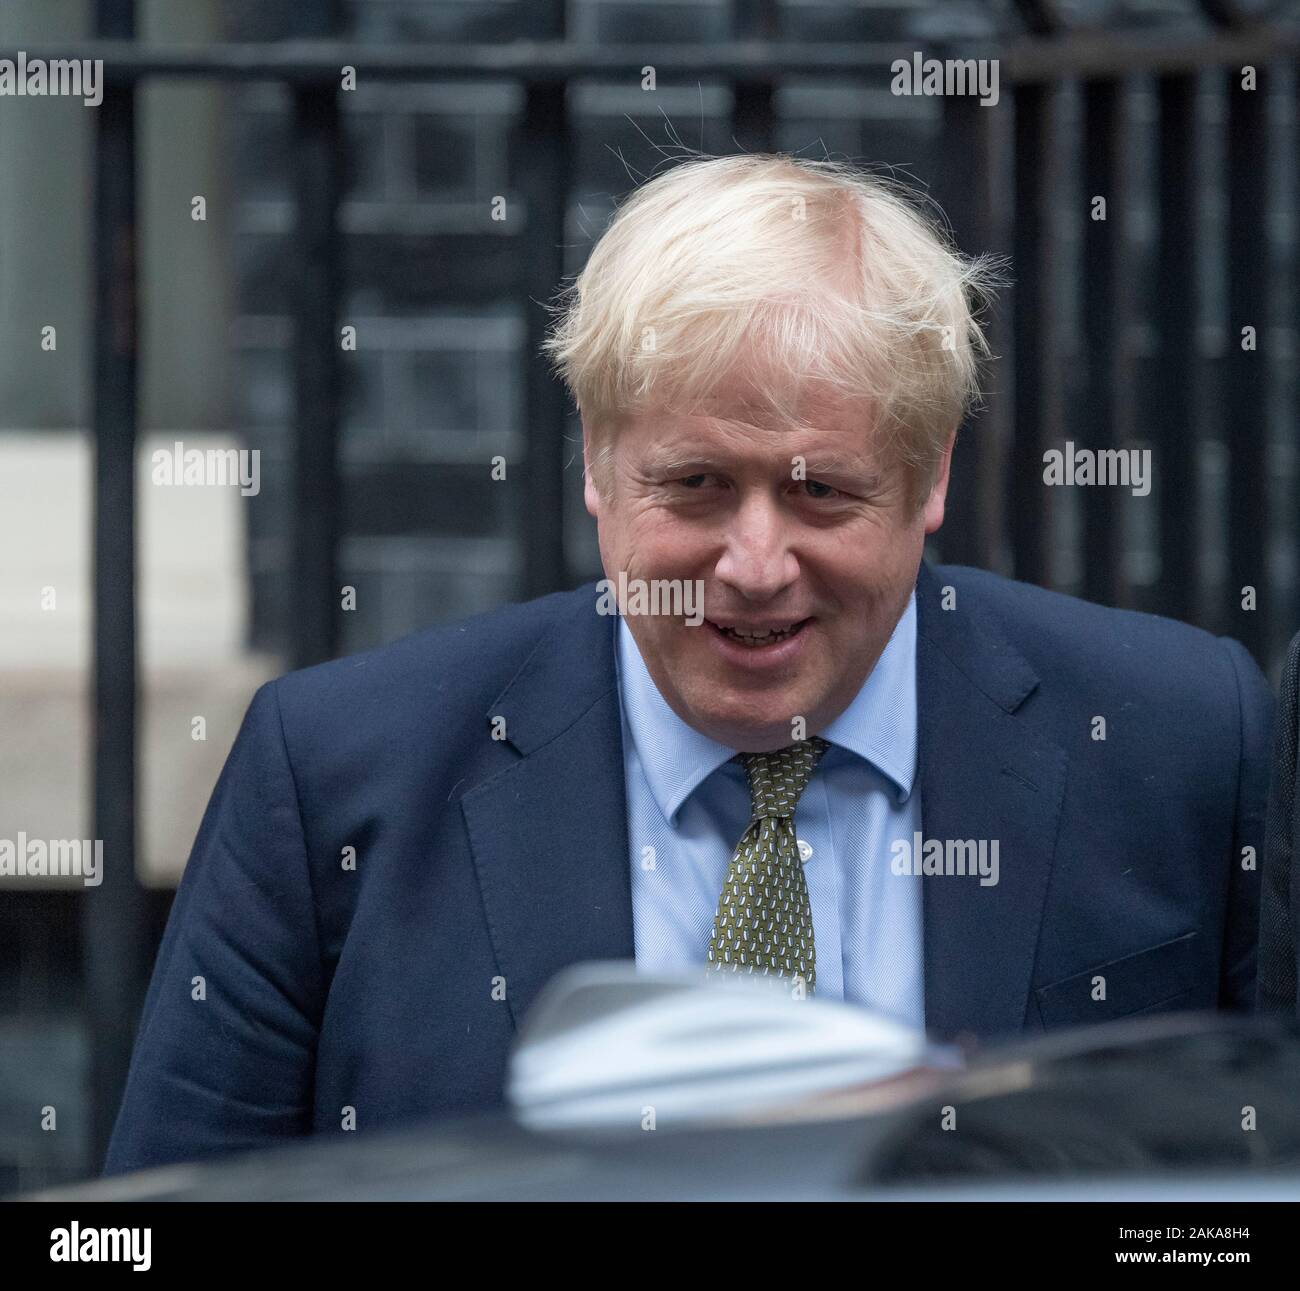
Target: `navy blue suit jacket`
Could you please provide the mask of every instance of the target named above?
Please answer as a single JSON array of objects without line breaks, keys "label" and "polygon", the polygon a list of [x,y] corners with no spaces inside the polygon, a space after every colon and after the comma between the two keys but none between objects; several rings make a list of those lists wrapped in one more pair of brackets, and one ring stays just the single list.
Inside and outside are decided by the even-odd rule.
[{"label": "navy blue suit jacket", "polygon": [[[500,1103],[508,1048],[529,1005],[555,971],[578,961],[635,956],[613,618],[598,616],[591,585],[410,637],[387,647],[291,674],[263,686],[254,697],[199,830],[156,962],[106,1168],[110,1172],[252,1148],[308,1133],[341,1134],[347,1107],[361,1130],[412,1118],[477,1110]],[[918,580],[919,755],[925,837],[1001,840],[998,885],[940,876],[922,878],[926,1022],[935,1036],[994,1038],[1163,1010],[1249,1007],[1255,976],[1259,871],[1241,865],[1242,849],[1262,846],[1273,698],[1241,645],[1165,619],[1102,608],[974,570],[923,565]],[[492,738],[492,717],[505,717],[506,740]],[[1105,1000],[1094,1000],[1094,976],[1105,976]],[[1105,718],[1105,740],[1094,739],[1094,717]]]}]

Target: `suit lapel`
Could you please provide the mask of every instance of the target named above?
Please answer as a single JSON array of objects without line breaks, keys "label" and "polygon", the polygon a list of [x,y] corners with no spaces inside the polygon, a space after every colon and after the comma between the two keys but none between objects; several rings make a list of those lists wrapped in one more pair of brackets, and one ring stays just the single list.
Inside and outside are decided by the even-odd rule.
[{"label": "suit lapel", "polygon": [[941,1039],[967,1034],[982,1037],[1017,1033],[1023,1026],[1066,779],[1067,757],[1020,708],[1039,685],[1036,673],[974,604],[969,584],[952,608],[944,608],[942,580],[924,563],[918,578],[918,734],[924,839],[999,841],[998,883],[982,887],[977,877],[938,874],[922,877],[926,1027]]},{"label": "suit lapel", "polygon": [[486,716],[504,716],[507,740],[521,759],[465,795],[461,803],[490,933],[516,1027],[547,980],[564,966],[586,960],[635,958],[623,765],[621,716],[613,649],[616,618],[597,615],[594,586],[573,591],[558,608],[553,627]]}]

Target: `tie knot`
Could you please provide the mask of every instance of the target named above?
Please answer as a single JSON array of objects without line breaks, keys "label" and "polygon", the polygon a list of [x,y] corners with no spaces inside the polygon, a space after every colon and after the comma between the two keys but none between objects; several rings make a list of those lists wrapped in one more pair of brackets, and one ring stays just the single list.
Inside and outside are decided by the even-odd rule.
[{"label": "tie knot", "polygon": [[829,746],[825,740],[815,736],[771,752],[740,754],[749,776],[753,819],[793,816],[798,801],[809,781],[817,764]]}]

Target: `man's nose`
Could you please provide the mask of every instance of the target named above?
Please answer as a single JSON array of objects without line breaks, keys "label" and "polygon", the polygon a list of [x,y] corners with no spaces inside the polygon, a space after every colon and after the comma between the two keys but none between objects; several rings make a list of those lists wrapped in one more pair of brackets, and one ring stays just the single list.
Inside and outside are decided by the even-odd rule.
[{"label": "man's nose", "polygon": [[772,600],[798,578],[798,562],[788,545],[788,537],[781,517],[774,506],[766,501],[747,502],[733,518],[724,551],[715,570],[717,578],[747,600],[758,602]]}]

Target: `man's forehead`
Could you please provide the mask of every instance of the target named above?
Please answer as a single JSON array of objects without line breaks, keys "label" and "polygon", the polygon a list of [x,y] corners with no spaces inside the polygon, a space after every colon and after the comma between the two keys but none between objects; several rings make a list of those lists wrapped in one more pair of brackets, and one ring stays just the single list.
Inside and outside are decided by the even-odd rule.
[{"label": "man's forehead", "polygon": [[860,466],[874,461],[871,425],[865,414],[846,414],[814,423],[783,423],[770,419],[751,420],[735,415],[722,416],[694,410],[691,414],[669,414],[640,418],[625,440],[643,456],[654,461],[693,459],[701,456],[739,458],[814,458],[828,465]]}]

